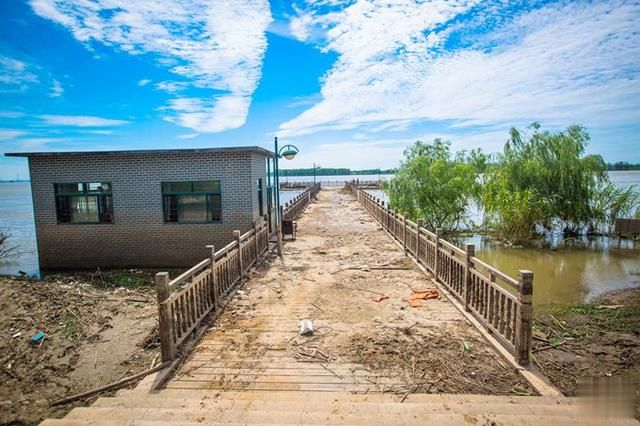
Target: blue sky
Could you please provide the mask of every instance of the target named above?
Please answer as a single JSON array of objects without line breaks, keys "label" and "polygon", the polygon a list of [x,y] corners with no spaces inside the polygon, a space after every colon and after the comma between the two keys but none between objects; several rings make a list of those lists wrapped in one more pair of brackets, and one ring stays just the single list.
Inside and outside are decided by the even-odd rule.
[{"label": "blue sky", "polygon": [[[606,161],[640,161],[640,3],[633,1],[588,2],[509,1],[487,2],[474,1],[250,0],[160,0],[153,2],[114,0],[18,0],[0,2],[0,152],[124,149],[254,145],[270,148],[275,134],[285,143],[295,143],[302,152],[288,167],[309,167],[314,161],[326,167],[384,168],[397,166],[404,148],[417,139],[449,138],[456,149],[482,148],[489,153],[500,150],[511,126],[523,127],[535,120],[554,130],[577,122],[587,127],[593,137],[589,150],[603,155]],[[26,160],[1,157],[0,180],[27,175]]]}]

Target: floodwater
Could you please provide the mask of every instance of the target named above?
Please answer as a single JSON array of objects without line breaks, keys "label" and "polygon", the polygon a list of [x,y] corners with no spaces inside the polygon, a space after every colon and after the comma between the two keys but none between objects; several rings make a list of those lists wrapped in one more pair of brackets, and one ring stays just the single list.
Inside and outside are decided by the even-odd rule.
[{"label": "floodwater", "polygon": [[[506,247],[479,235],[460,240],[460,244],[475,243],[478,257],[516,277],[518,269],[528,269],[534,271],[534,303],[539,307],[544,306],[588,301],[607,291],[640,286],[640,242],[604,237],[573,240],[563,240],[559,238],[549,241],[548,248],[518,248]],[[0,274],[18,274],[20,270],[32,275],[38,273],[37,256],[30,187],[28,182],[0,183],[0,227],[11,234],[11,242],[19,247],[21,255],[0,261]],[[611,181],[622,186],[640,185],[640,171],[610,172]],[[388,179],[390,175],[372,176],[324,176],[315,178],[321,182],[349,181],[355,178],[362,180]],[[281,204],[285,204],[301,191],[281,191]],[[313,181],[313,176],[281,178],[281,181]],[[381,191],[371,191],[379,198],[387,199]]]},{"label": "floodwater", "polygon": [[[564,240],[559,236],[554,236],[545,241],[545,248],[519,248],[507,247],[482,235],[476,235],[456,241],[461,247],[466,243],[474,243],[477,257],[516,278],[519,270],[530,270],[534,272],[534,304],[539,307],[587,302],[609,291],[636,287],[640,287],[640,242],[612,237],[601,237]],[[612,182],[623,187],[635,186],[640,192],[640,171],[614,171],[609,173]],[[381,191],[370,191],[374,196],[386,201],[388,197]],[[481,220],[481,212],[475,211],[470,213],[474,222]]]},{"label": "floodwater", "polygon": [[35,233],[30,182],[0,182],[0,230],[8,234],[10,238],[8,243],[10,247],[17,247],[17,254],[4,259],[0,259],[0,274],[17,275],[21,271],[31,275],[38,275],[38,266]]}]

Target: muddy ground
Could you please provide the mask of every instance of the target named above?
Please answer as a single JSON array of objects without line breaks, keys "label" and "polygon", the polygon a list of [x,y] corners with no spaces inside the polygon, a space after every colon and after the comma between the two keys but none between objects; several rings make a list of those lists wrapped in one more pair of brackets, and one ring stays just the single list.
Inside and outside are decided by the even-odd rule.
[{"label": "muddy ground", "polygon": [[[76,406],[89,404],[94,398],[57,407],[48,407],[52,401],[116,381],[124,377],[146,369],[158,362],[157,311],[151,276],[145,271],[128,271],[87,273],[75,275],[55,275],[39,280],[0,277],[0,384],[0,424],[34,424],[46,417],[60,417]],[[34,344],[30,340],[40,331],[45,336]]]},{"label": "muddy ground", "polygon": [[640,419],[640,288],[609,293],[590,304],[576,305],[553,309],[538,316],[535,323],[533,347],[534,362],[566,396],[580,395],[580,384],[596,380],[622,380],[629,393],[635,393],[635,406],[636,418]]}]

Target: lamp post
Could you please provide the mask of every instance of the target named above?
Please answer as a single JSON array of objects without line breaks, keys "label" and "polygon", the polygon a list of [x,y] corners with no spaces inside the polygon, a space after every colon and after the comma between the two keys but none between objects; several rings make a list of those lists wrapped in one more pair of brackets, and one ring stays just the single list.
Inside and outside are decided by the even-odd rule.
[{"label": "lamp post", "polygon": [[278,254],[282,257],[282,234],[281,230],[282,222],[281,224],[282,219],[280,216],[280,196],[279,173],[279,158],[284,158],[288,160],[292,160],[299,153],[299,149],[292,145],[285,145],[279,151],[278,146],[278,138],[274,137],[274,152],[275,156],[274,160],[274,168],[276,191],[276,226],[277,240]]},{"label": "lamp post", "polygon": [[316,170],[321,168],[321,166],[314,163],[313,164],[313,180],[314,186],[316,183]]}]

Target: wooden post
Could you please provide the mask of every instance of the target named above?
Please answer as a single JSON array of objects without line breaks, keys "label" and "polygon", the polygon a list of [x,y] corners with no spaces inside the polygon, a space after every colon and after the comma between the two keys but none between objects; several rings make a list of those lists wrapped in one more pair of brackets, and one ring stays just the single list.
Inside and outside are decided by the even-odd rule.
[{"label": "wooden post", "polygon": [[277,242],[277,248],[278,254],[281,258],[282,256],[282,248],[283,244],[282,237],[282,230],[283,210],[281,206],[278,206],[279,212],[278,219],[279,223],[277,223],[277,236],[276,234]]},{"label": "wooden post", "polygon": [[268,214],[265,214],[264,217],[264,223],[266,227],[264,234],[265,234],[265,244],[264,246],[267,251],[269,247],[269,218]]},{"label": "wooden post", "polygon": [[436,281],[438,280],[439,264],[439,253],[440,239],[442,235],[442,230],[441,228],[437,228],[435,234],[436,235],[435,240],[434,266],[434,271],[433,271]]},{"label": "wooden post", "polygon": [[254,252],[255,256],[253,260],[253,262],[257,262],[259,255],[258,231],[258,227],[257,222],[256,220],[253,224],[254,234],[254,247],[255,251]]},{"label": "wooden post", "polygon": [[487,317],[488,325],[491,325],[491,327],[487,327],[487,330],[491,335],[493,332],[494,316],[495,312],[494,301],[495,297],[494,296],[495,291],[494,288],[496,282],[496,278],[495,274],[491,271],[489,279],[491,283],[489,287],[489,296],[487,309],[488,309]]},{"label": "wooden post", "polygon": [[420,263],[420,253],[421,239],[420,239],[423,220],[421,219],[417,219],[416,222],[416,259],[418,263],[419,265]]},{"label": "wooden post", "polygon": [[169,276],[168,272],[160,272],[155,275],[155,279],[159,314],[159,331],[161,343],[161,354],[162,362],[171,361],[175,358],[175,350],[173,338],[174,334],[174,328],[173,319],[171,313],[171,308],[168,304],[164,303],[170,296],[169,281]]},{"label": "wooden post", "polygon": [[406,215],[407,214],[403,215],[403,247],[406,255],[407,249],[407,228],[406,219]]},{"label": "wooden post", "polygon": [[464,307],[466,311],[470,311],[469,306],[471,291],[471,283],[472,279],[470,270],[472,266],[471,258],[475,256],[475,248],[474,244],[468,243],[465,246],[466,257],[465,260],[464,287]]},{"label": "wooden post", "polygon": [[381,208],[382,225],[383,229],[387,229],[386,222],[387,224],[385,201],[381,201],[381,205],[382,209]]},{"label": "wooden post", "polygon": [[519,305],[519,311],[516,318],[516,334],[515,345],[516,359],[520,365],[528,365],[531,346],[533,315],[532,303],[533,287],[533,272],[525,270],[519,270],[519,277],[518,297]]},{"label": "wooden post", "polygon": [[215,266],[216,262],[215,257],[215,245],[207,245],[206,248],[210,249],[211,274],[211,282],[212,294],[215,307],[218,307],[219,301],[219,296],[220,294],[218,290],[218,282],[215,270]]},{"label": "wooden post", "polygon": [[243,268],[242,251],[242,247],[240,237],[241,235],[239,230],[234,230],[233,233],[234,238],[237,242],[238,250],[238,255],[239,271],[240,281],[242,281],[243,275]]}]

